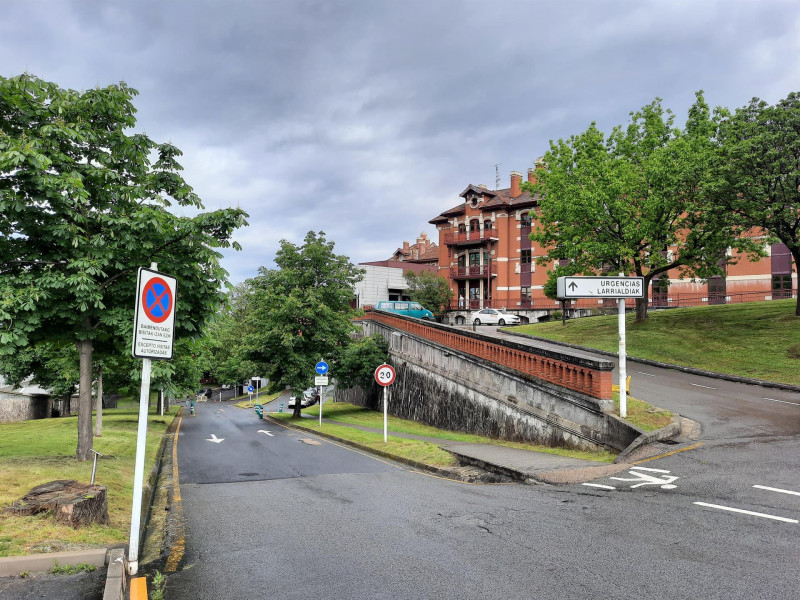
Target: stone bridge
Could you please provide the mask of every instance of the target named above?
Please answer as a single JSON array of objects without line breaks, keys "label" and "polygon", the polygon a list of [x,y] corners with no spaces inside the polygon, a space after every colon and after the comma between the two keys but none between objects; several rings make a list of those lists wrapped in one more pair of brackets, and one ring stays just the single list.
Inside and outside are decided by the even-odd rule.
[{"label": "stone bridge", "polygon": [[[604,448],[621,451],[642,433],[612,414],[612,362],[569,353],[536,348],[512,341],[494,338],[480,333],[375,310],[371,310],[359,321],[365,335],[381,334],[389,344],[390,362],[395,368],[398,377],[389,390],[389,412],[396,416],[421,422],[442,428],[509,440],[591,450]],[[377,384],[370,390],[344,390],[340,398],[356,404],[379,408],[380,395]]]}]

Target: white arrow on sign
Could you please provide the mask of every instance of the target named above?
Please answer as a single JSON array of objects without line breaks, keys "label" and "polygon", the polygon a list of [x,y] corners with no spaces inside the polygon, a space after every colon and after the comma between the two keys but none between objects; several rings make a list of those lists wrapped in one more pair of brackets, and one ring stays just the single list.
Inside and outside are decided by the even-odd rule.
[{"label": "white arrow on sign", "polygon": [[215,434],[211,433],[211,438],[206,439],[206,441],[210,441],[216,443],[221,443],[226,438],[217,438]]},{"label": "white arrow on sign", "polygon": [[275,437],[274,436],[270,431],[262,430],[258,430],[259,433],[264,433],[271,437]]}]

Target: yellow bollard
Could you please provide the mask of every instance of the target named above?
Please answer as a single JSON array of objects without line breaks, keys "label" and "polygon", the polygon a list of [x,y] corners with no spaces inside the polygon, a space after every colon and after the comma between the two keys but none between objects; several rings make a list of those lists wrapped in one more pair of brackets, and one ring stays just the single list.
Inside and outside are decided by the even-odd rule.
[{"label": "yellow bollard", "polygon": [[[630,394],[630,389],[631,377],[629,374],[626,379],[626,393]],[[619,392],[619,385],[613,384],[612,385],[612,392]]]},{"label": "yellow bollard", "polygon": [[147,592],[147,588],[146,577],[137,577],[130,580],[130,600],[147,600],[148,597]]}]

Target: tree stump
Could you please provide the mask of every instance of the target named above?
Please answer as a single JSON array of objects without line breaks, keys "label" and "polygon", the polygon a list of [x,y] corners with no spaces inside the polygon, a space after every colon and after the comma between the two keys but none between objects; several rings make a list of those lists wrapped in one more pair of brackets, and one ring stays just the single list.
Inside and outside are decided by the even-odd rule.
[{"label": "tree stump", "polygon": [[5,511],[21,516],[31,515],[46,511],[52,511],[55,520],[69,525],[75,528],[95,523],[100,524],[108,524],[108,511],[106,490],[105,486],[85,484],[80,483],[75,480],[57,480],[35,487],[22,498],[5,508]]}]

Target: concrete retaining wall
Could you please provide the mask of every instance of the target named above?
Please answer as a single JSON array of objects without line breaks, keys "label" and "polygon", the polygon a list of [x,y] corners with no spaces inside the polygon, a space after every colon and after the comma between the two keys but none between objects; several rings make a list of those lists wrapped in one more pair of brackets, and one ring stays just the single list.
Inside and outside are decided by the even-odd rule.
[{"label": "concrete retaining wall", "polygon": [[49,396],[41,395],[32,395],[2,392],[0,395],[0,422],[17,422],[34,419],[38,419],[50,417],[51,413],[51,408]]},{"label": "concrete retaining wall", "polygon": [[[389,389],[389,413],[446,429],[461,431],[503,439],[582,449],[594,449],[606,447],[621,451],[642,433],[606,412],[614,408],[611,401],[598,399],[512,370],[478,357],[466,354],[404,331],[399,332],[383,323],[375,321],[363,321],[364,334],[380,333],[389,343],[391,362],[397,372],[397,380]],[[337,390],[337,399],[373,408],[382,408],[380,391],[376,384],[371,390]]]}]

